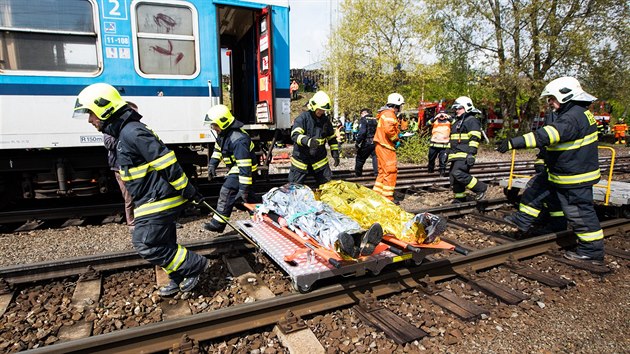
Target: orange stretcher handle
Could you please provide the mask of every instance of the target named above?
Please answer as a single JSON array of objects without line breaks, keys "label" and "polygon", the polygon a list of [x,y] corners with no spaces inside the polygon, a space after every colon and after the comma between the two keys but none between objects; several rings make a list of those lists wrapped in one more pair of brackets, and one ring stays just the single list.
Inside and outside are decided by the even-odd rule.
[{"label": "orange stretcher handle", "polygon": [[456,245],[454,245],[442,240],[436,243],[428,244],[409,243],[399,239],[394,236],[390,234],[383,235],[383,240],[387,242],[395,245],[404,249],[418,253],[424,248],[433,249],[442,249],[454,251],[464,255],[468,254],[468,250]]}]

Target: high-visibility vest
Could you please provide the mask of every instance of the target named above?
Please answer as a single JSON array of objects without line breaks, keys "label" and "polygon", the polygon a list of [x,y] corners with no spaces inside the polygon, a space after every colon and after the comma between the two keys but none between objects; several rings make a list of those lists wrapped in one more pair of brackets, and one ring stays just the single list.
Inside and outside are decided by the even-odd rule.
[{"label": "high-visibility vest", "polygon": [[447,119],[442,120],[436,119],[435,120],[432,125],[432,133],[431,142],[440,143],[444,144],[449,143],[450,139],[451,122]]}]

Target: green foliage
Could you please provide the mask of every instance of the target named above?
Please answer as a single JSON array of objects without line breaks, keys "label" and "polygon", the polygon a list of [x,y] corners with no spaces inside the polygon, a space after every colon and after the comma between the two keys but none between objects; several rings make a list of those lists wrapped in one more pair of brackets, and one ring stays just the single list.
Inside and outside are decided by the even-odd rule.
[{"label": "green foliage", "polygon": [[419,74],[422,67],[420,63],[422,44],[426,28],[421,17],[421,8],[419,2],[412,0],[346,0],[341,3],[343,16],[330,41],[330,56],[327,61],[327,68],[333,77],[337,77],[338,89],[335,93],[335,82],[330,82],[328,89],[338,100],[340,110],[355,112],[367,106],[374,111],[385,104],[387,96],[393,92],[402,93],[409,107],[415,108],[419,97],[420,78],[427,78]]},{"label": "green foliage", "polygon": [[388,93],[400,92],[408,103],[405,109],[416,109],[418,100],[433,101],[468,95],[479,108],[497,105],[503,118],[521,117],[523,127],[530,127],[529,123],[542,109],[539,94],[550,80],[564,75],[576,76],[588,92],[612,104],[614,108],[613,116],[630,116],[630,67],[629,22],[630,2],[614,0],[567,0],[563,2],[492,0],[427,0],[422,2],[414,0],[343,0],[340,5],[342,15],[329,39],[329,53],[326,68],[330,78],[323,88],[338,101],[340,111],[353,113],[364,107],[375,110],[384,105]]},{"label": "green foliage", "polygon": [[413,137],[408,138],[402,142],[400,147],[396,150],[398,161],[405,163],[412,163],[416,164],[425,163],[428,161],[428,154],[429,142],[430,138],[427,133],[420,133],[422,134],[411,136]]}]

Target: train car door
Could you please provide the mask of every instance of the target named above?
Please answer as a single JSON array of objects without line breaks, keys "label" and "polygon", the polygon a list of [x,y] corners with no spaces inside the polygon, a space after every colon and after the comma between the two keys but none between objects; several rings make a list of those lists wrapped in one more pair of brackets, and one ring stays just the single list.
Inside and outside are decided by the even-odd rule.
[{"label": "train car door", "polygon": [[273,66],[273,45],[271,17],[272,13],[271,6],[257,9],[224,5],[218,5],[218,15],[221,55],[225,61],[222,65],[223,90],[222,101],[229,106],[236,117],[246,125],[253,125],[257,124],[270,125],[275,123],[274,114],[274,104],[275,94]]},{"label": "train car door", "polygon": [[257,67],[258,89],[258,99],[256,105],[256,123],[263,123],[270,124],[274,123],[273,114],[274,91],[273,82],[273,52],[271,22],[271,7],[267,6],[257,15],[256,24],[257,25],[256,36],[258,44],[257,49]]}]

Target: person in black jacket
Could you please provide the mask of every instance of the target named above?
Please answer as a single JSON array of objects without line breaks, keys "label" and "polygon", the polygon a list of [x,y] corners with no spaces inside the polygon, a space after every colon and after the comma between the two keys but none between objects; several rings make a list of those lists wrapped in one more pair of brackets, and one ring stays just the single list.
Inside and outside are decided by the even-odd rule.
[{"label": "person in black jacket", "polygon": [[[546,146],[540,146],[534,165],[536,173],[528,182],[526,188],[523,192],[519,204],[519,210],[514,214],[505,216],[504,220],[516,227],[522,232],[521,237],[526,236],[566,230],[567,226],[567,222],[557,197],[547,186],[547,182],[548,176],[545,164],[546,150]],[[543,127],[554,123],[557,119],[557,114],[552,110],[546,113]],[[533,224],[538,221],[542,226],[532,230]],[[544,210],[540,208],[541,204],[545,206]],[[545,221],[543,225],[542,220]]]},{"label": "person in black jacket", "polygon": [[363,172],[363,167],[368,157],[371,157],[373,168],[373,175],[378,176],[378,166],[374,142],[373,140],[378,122],[376,118],[372,116],[371,110],[367,108],[361,109],[357,136],[355,144],[357,151],[355,162],[355,175],[358,177],[362,176]]},{"label": "person in black jacket", "polygon": [[[557,120],[531,133],[502,141],[496,150],[502,153],[512,149],[546,147],[545,163],[547,167],[548,178],[543,188],[556,195],[565,217],[578,238],[577,249],[565,252],[564,256],[568,259],[586,261],[602,265],[604,258],[603,232],[593,205],[593,185],[597,183],[601,176],[598,159],[597,134],[597,122],[588,107],[596,98],[583,90],[578,80],[572,77],[562,77],[552,81],[546,86],[541,95],[558,114]],[[543,209],[542,200],[533,206],[538,210]]]},{"label": "person in black jacket", "polygon": [[291,166],[288,178],[290,183],[303,184],[305,179],[309,172],[313,172],[318,186],[332,180],[332,172],[329,165],[325,143],[329,143],[335,167],[340,164],[338,143],[333,126],[327,114],[331,109],[331,102],[329,97],[324,91],[318,91],[308,102],[308,110],[300,114],[294,122],[291,131],[291,138],[294,144],[291,160]]},{"label": "person in black jacket", "polygon": [[481,137],[481,125],[479,121],[475,116],[475,108],[470,98],[465,96],[461,96],[454,102],[453,107],[456,111],[456,119],[451,128],[450,135],[448,160],[451,164],[449,176],[452,189],[454,193],[454,202],[462,202],[466,200],[465,190],[469,189],[476,194],[475,200],[479,200],[483,199],[488,187],[484,182],[478,181],[476,177],[470,175],[469,171],[474,165],[479,144]]},{"label": "person in black jacket", "polygon": [[209,223],[204,224],[204,228],[209,231],[223,232],[235,205],[250,202],[252,198],[251,193],[253,178],[258,166],[253,144],[248,134],[242,129],[243,123],[236,120],[226,105],[214,105],[206,114],[204,124],[209,125],[213,131],[217,133],[214,149],[208,165],[208,176],[213,179],[216,175],[216,169],[222,159],[228,168],[228,173],[221,189],[215,215]]},{"label": "person in black jacket", "polygon": [[187,200],[201,201],[203,198],[189,180],[178,162],[174,152],[168,149],[153,131],[139,121],[142,116],[126,103],[115,88],[107,84],[97,83],[84,88],[78,95],[74,109],[76,118],[83,118],[88,114],[88,121],[97,129],[117,139],[117,160],[120,167],[119,173],[133,199],[134,204],[135,226],[132,238],[132,244],[140,256],[150,262],[163,268],[170,278],[170,283],[159,289],[159,296],[170,296],[180,291],[184,292],[191,291],[197,284],[201,275],[208,267],[208,260],[177,243],[176,228],[176,219]]}]

